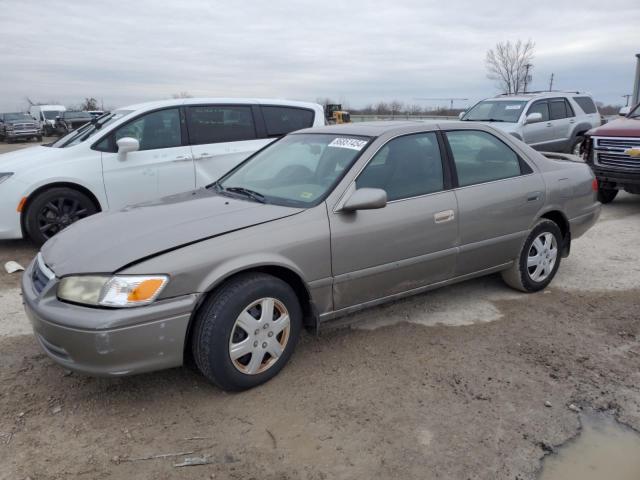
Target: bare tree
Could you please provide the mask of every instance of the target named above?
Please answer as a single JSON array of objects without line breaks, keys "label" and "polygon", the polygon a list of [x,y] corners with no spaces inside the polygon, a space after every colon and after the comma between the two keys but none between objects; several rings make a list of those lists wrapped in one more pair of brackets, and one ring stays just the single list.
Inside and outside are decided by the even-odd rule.
[{"label": "bare tree", "polygon": [[497,43],[495,49],[491,49],[487,52],[485,61],[489,79],[495,80],[501,90],[508,94],[516,94],[521,93],[524,89],[527,70],[533,60],[535,43],[529,39],[526,43],[520,40],[514,43],[510,41]]},{"label": "bare tree", "polygon": [[407,107],[407,112],[412,115],[419,115],[424,112],[421,106],[417,104],[413,104]]},{"label": "bare tree", "polygon": [[398,115],[402,112],[403,108],[403,103],[397,100],[393,100],[389,105],[391,112],[392,115]]},{"label": "bare tree", "polygon": [[99,110],[98,102],[95,98],[91,97],[87,98],[85,98],[85,99],[81,104],[79,109],[83,111],[92,111]]},{"label": "bare tree", "polygon": [[380,115],[384,115],[389,114],[390,110],[388,104],[382,101],[381,101],[374,106],[374,110],[375,114]]}]

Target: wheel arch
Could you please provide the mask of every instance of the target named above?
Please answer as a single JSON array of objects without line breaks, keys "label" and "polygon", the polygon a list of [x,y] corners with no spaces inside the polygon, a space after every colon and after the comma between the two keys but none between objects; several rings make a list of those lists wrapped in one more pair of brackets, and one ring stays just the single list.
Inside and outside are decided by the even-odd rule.
[{"label": "wheel arch", "polygon": [[562,256],[565,257],[569,255],[571,243],[571,235],[570,224],[565,214],[561,211],[557,209],[552,209],[542,213],[539,217],[539,219],[546,219],[554,222],[559,228],[563,237]]},{"label": "wheel arch", "polygon": [[30,206],[34,199],[40,194],[48,190],[55,188],[67,188],[76,190],[88,196],[94,204],[99,212],[103,210],[102,206],[96,195],[88,188],[75,182],[65,181],[55,181],[57,182],[48,183],[40,186],[27,195],[26,200],[21,210],[20,221],[23,237],[27,237],[26,224],[26,216]]}]

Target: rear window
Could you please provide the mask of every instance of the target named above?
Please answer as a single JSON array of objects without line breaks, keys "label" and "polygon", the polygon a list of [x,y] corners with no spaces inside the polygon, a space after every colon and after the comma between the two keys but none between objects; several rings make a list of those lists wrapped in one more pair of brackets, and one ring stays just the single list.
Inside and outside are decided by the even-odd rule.
[{"label": "rear window", "polygon": [[590,97],[573,97],[573,99],[580,107],[586,114],[590,114],[597,113],[597,108],[593,101]]},{"label": "rear window", "polygon": [[310,110],[292,107],[267,106],[263,106],[262,110],[268,136],[278,136],[287,134],[291,132],[312,126],[314,119],[314,112]]},{"label": "rear window", "polygon": [[191,106],[187,108],[187,123],[191,145],[239,141],[244,140],[251,140],[256,138],[256,133],[252,111],[250,106],[241,106],[212,105],[208,106]]}]

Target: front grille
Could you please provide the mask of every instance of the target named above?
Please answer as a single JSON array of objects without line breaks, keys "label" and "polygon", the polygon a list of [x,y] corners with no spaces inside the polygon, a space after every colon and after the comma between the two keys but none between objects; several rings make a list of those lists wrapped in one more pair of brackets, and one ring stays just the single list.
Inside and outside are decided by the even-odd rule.
[{"label": "front grille", "polygon": [[19,124],[14,124],[14,130],[17,131],[34,130],[36,129],[36,125],[32,123],[23,123]]},{"label": "front grille", "polygon": [[40,253],[39,253],[36,259],[33,269],[31,277],[33,284],[34,289],[39,295],[50,281],[54,278],[54,274],[45,264]]},{"label": "front grille", "polygon": [[628,170],[636,171],[640,171],[640,160],[626,155],[621,155],[598,152],[597,157],[597,163],[602,166],[613,167]]},{"label": "front grille", "polygon": [[640,147],[640,138],[597,138],[595,149],[601,149],[612,150],[621,152],[627,149],[635,147]]}]

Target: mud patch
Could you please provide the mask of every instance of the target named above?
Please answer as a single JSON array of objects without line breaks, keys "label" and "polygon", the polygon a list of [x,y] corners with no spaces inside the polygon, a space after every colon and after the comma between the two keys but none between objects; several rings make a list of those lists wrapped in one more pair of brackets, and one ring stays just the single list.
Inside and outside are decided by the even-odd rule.
[{"label": "mud patch", "polygon": [[581,415],[582,430],[579,435],[560,448],[557,454],[546,457],[539,480],[565,480],[569,479],[592,480],[637,480],[640,476],[640,435],[632,429],[618,423],[612,416],[592,412]]}]

